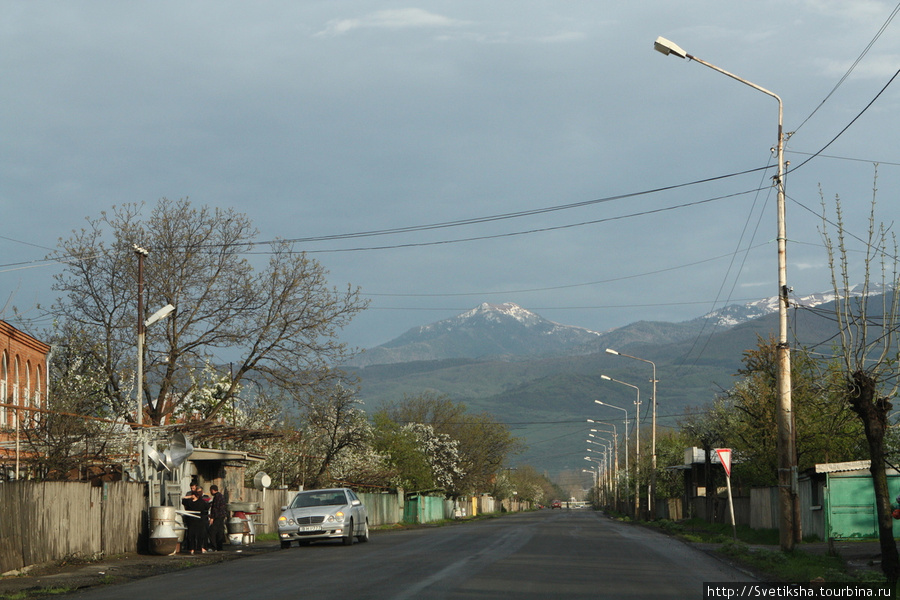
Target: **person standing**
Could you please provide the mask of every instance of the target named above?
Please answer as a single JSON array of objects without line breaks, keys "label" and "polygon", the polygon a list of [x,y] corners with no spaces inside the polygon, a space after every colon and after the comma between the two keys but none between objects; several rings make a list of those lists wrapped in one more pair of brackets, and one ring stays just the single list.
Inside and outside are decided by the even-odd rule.
[{"label": "person standing", "polygon": [[207,537],[208,504],[202,500],[202,490],[198,489],[194,489],[187,494],[182,500],[182,504],[186,511],[190,511],[192,514],[186,516],[185,521],[187,528],[185,543],[188,547],[190,555],[196,552],[206,552],[205,548]]},{"label": "person standing", "polygon": [[212,497],[210,505],[209,520],[209,540],[211,548],[216,551],[222,551],[226,540],[225,526],[228,515],[227,504],[223,494],[219,490],[218,485],[211,485],[210,490]]}]

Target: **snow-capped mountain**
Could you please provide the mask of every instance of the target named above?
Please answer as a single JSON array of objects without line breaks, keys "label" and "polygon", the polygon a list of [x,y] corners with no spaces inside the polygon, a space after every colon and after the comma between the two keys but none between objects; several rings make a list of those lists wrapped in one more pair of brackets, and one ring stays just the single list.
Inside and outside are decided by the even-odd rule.
[{"label": "snow-capped mountain", "polygon": [[[743,304],[731,305],[718,309],[696,319],[723,327],[731,327],[778,311],[778,296],[774,296]],[[836,301],[837,297],[835,291],[816,293],[800,297],[791,297],[791,305],[810,308]],[[864,289],[862,285],[852,287],[844,296],[854,298],[863,297]],[[870,284],[868,295],[879,295],[883,293],[885,288],[879,284]]]},{"label": "snow-capped mountain", "polygon": [[578,349],[590,346],[602,334],[582,328],[562,325],[548,320],[513,303],[492,304],[484,303],[477,307],[451,318],[411,329],[392,341],[367,351],[354,359],[349,365],[356,366],[454,358],[523,357],[576,353]]},{"label": "snow-capped mountain", "polygon": [[[729,305],[698,318],[679,323],[640,321],[601,333],[582,328],[555,323],[513,303],[494,304],[485,303],[454,317],[411,329],[393,340],[364,352],[346,364],[350,367],[364,367],[372,365],[453,359],[481,360],[486,359],[521,360],[539,357],[583,355],[602,352],[607,347],[623,347],[632,343],[663,345],[691,339],[712,323],[721,331],[778,312],[778,297],[770,297],[742,304]],[[810,308],[833,302],[837,296],[833,291],[791,298],[791,304]],[[861,297],[864,292],[863,286],[856,286],[847,293],[847,297]],[[868,295],[883,294],[883,287],[871,284]]]}]

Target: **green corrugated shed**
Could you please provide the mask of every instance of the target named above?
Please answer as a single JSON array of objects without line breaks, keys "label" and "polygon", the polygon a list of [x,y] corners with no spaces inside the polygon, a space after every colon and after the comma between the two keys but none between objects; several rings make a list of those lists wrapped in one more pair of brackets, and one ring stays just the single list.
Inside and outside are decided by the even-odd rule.
[{"label": "green corrugated shed", "polygon": [[[837,463],[816,466],[817,472],[826,474],[825,500],[826,536],[835,539],[878,539],[878,533],[874,491],[869,470],[869,461],[857,461],[850,463]],[[891,499],[895,499],[900,492],[900,474],[888,469],[888,485]],[[900,536],[900,520],[894,520],[894,537]]]},{"label": "green corrugated shed", "polygon": [[443,496],[432,496],[420,494],[408,494],[405,501],[404,508],[404,514],[403,521],[409,523],[424,523],[440,521],[444,518],[444,500]]}]

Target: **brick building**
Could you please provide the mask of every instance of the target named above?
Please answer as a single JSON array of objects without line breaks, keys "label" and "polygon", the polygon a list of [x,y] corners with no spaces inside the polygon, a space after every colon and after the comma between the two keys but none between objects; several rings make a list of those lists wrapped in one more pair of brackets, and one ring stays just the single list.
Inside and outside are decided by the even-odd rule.
[{"label": "brick building", "polygon": [[0,321],[0,477],[7,478],[14,475],[16,463],[17,432],[32,426],[35,421],[40,419],[40,413],[36,409],[47,409],[47,366],[50,350],[49,345],[34,338],[3,321]]}]

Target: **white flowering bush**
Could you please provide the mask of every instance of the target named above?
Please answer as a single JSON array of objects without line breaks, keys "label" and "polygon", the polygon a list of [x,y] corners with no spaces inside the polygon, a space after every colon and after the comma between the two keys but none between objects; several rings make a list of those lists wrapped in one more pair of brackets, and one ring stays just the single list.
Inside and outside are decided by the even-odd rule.
[{"label": "white flowering bush", "polygon": [[411,432],[416,438],[431,468],[434,482],[436,486],[449,490],[454,489],[455,483],[461,479],[465,474],[460,463],[460,458],[458,450],[459,441],[452,439],[449,435],[435,432],[434,428],[430,425],[419,423],[406,424],[402,429]]}]

